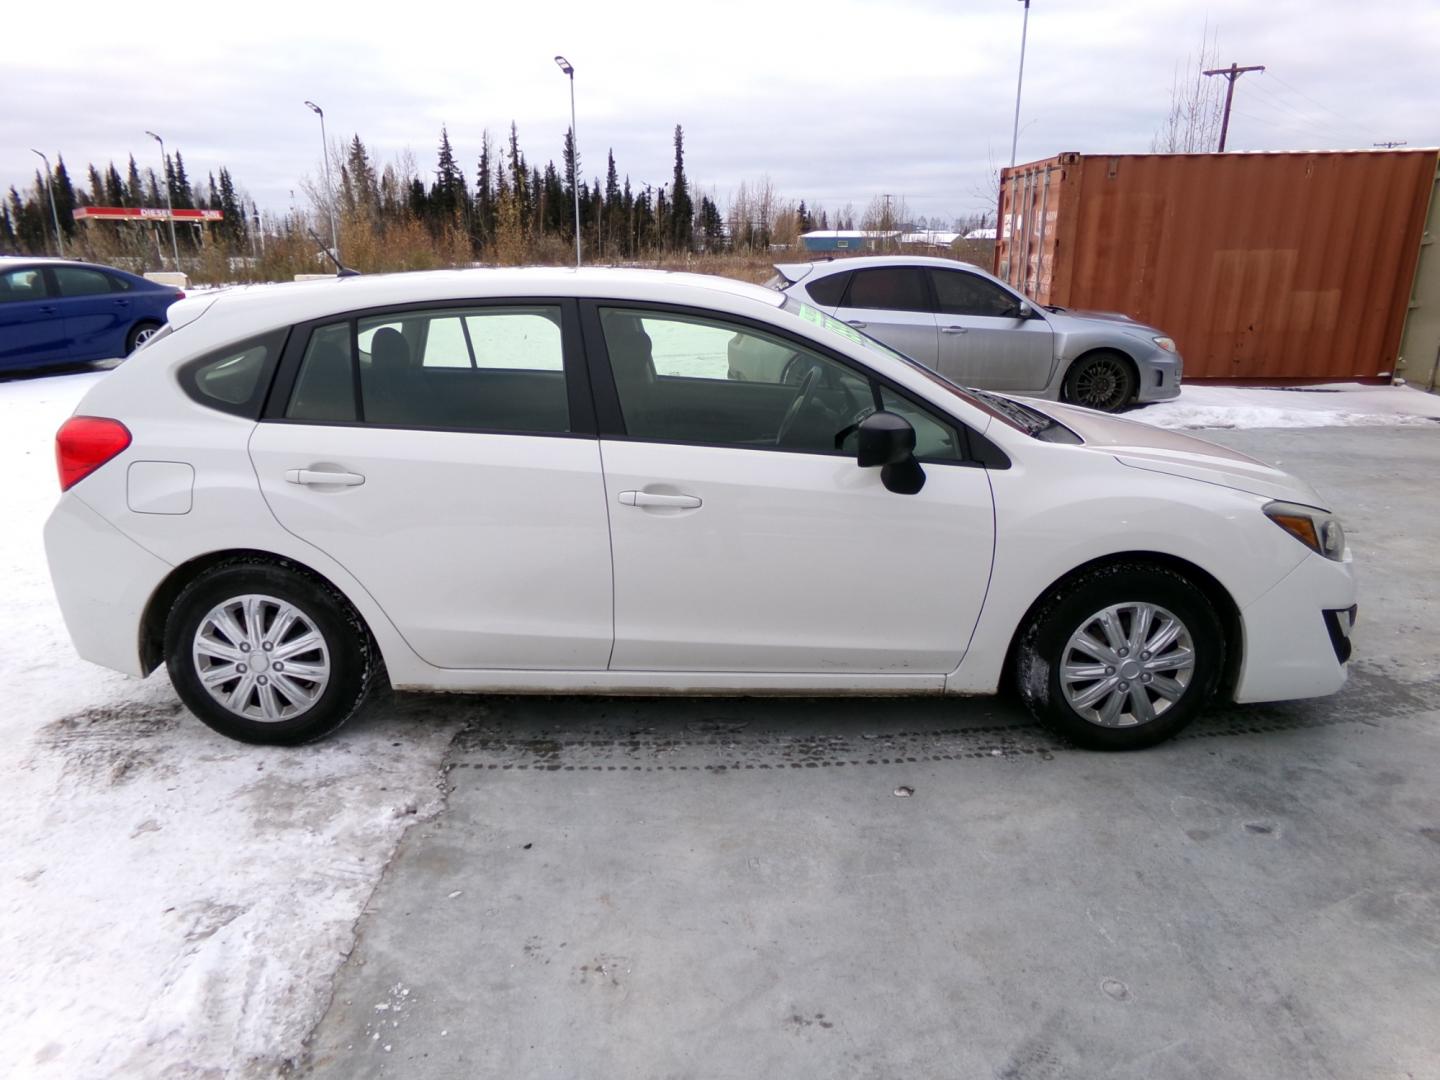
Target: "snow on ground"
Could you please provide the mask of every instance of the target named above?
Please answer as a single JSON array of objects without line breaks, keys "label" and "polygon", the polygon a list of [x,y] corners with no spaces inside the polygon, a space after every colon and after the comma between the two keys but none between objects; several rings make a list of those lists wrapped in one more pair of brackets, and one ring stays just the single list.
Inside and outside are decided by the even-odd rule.
[{"label": "snow on ground", "polygon": [[[293,750],[254,748],[224,740],[184,712],[162,671],[141,682],[86,664],[74,655],[53,600],[40,531],[56,496],[52,434],[102,372],[0,381],[0,456],[6,477],[0,551],[7,586],[0,595],[0,778],[0,1008],[8,1033],[0,1043],[0,1075],[44,1078],[269,1076],[301,1051],[301,1041],[327,1004],[332,978],[353,943],[353,927],[405,827],[439,807],[440,762],[461,714],[485,707],[479,698],[436,719],[426,699],[388,699],[325,743]],[[1133,411],[1131,417],[1171,428],[1427,423],[1440,416],[1440,399],[1408,388],[1347,386],[1298,391],[1189,385],[1178,400]]]},{"label": "snow on ground", "polygon": [[183,711],[162,671],[141,682],[87,664],[74,655],[53,598],[39,532],[57,494],[52,434],[99,373],[0,382],[0,454],[5,477],[0,553],[6,586],[0,594],[0,778],[0,1011],[7,1034],[0,1041],[0,1076],[48,1078],[268,1076],[301,1050],[301,1040],[327,1005],[331,979],[353,942],[353,928],[404,828],[439,806],[439,765],[457,722],[426,720],[424,703],[358,717],[339,739],[292,751],[247,747],[213,733]]},{"label": "snow on ground", "polygon": [[1134,409],[1126,416],[1164,428],[1259,428],[1429,424],[1440,421],[1440,397],[1406,386],[1378,386],[1347,383],[1321,386],[1276,388],[1219,386],[1183,383],[1179,398]]}]

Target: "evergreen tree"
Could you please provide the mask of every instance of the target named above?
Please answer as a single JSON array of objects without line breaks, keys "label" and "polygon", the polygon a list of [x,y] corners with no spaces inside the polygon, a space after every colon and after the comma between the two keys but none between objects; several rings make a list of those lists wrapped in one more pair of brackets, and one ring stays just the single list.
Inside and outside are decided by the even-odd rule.
[{"label": "evergreen tree", "polygon": [[95,165],[90,164],[88,168],[89,204],[95,206],[105,205],[105,197],[104,180]]},{"label": "evergreen tree", "polygon": [[528,187],[533,203],[530,231],[537,235],[544,235],[543,213],[541,205],[543,194],[543,181],[541,173],[538,167],[532,167]]},{"label": "evergreen tree", "polygon": [[190,209],[195,208],[194,194],[187,176],[181,153],[177,150],[174,156],[173,171],[169,177],[171,188],[171,197],[175,208],[181,208]]},{"label": "evergreen tree", "polygon": [[688,189],[688,182],[684,171],[683,148],[683,130],[677,123],[674,133],[675,157],[668,226],[670,242],[677,251],[691,251],[693,228],[693,208]]},{"label": "evergreen tree", "polygon": [[437,224],[441,226],[447,226],[464,221],[468,211],[468,194],[463,173],[457,166],[446,128],[442,126],[442,137],[438,152],[436,181],[430,192],[431,211]]},{"label": "evergreen tree", "polygon": [[715,202],[707,196],[702,195],[700,210],[700,228],[703,235],[706,250],[717,251],[724,247],[724,230],[723,219]]},{"label": "evergreen tree", "polygon": [[805,201],[802,199],[799,204],[798,209],[796,214],[799,233],[805,233],[813,230],[813,221],[807,209]]},{"label": "evergreen tree", "polygon": [[153,168],[146,168],[146,191],[145,200],[141,205],[154,208],[164,207],[164,200],[160,194],[159,179]]},{"label": "evergreen tree", "polygon": [[547,163],[544,175],[542,191],[542,220],[544,224],[544,230],[557,236],[563,236],[571,231],[570,218],[574,215],[563,184],[552,161]]},{"label": "evergreen tree", "polygon": [[74,236],[76,226],[73,215],[76,204],[75,193],[63,160],[63,156],[57,155],[57,162],[54,170],[53,183],[53,192],[56,212],[59,217],[60,229],[67,238]]},{"label": "evergreen tree", "polygon": [[238,198],[232,178],[228,170],[222,166],[219,173],[218,207],[223,215],[220,232],[234,242],[243,243],[247,237],[248,227],[243,202]]},{"label": "evergreen tree", "polygon": [[357,133],[353,136],[343,169],[347,181],[343,189],[347,211],[366,220],[372,219],[379,203],[378,181],[366,148]]},{"label": "evergreen tree", "polygon": [[105,200],[107,205],[119,207],[130,205],[124,183],[112,160],[105,175]]},{"label": "evergreen tree", "polygon": [[621,192],[612,148],[608,153],[607,169],[603,209],[603,221],[604,243],[607,251],[612,250],[623,231],[623,212]]},{"label": "evergreen tree", "polygon": [[492,242],[495,234],[495,192],[491,170],[492,158],[492,145],[489,133],[487,129],[482,132],[482,148],[478,163],[475,193],[475,210],[473,222],[473,233],[477,248],[483,252]]},{"label": "evergreen tree", "polygon": [[213,210],[221,210],[219,192],[214,172],[213,171],[208,174],[208,189],[206,199],[206,208]]},{"label": "evergreen tree", "polygon": [[134,207],[153,206],[154,204],[146,201],[146,193],[136,161],[132,153],[129,158],[127,177],[125,191],[129,201],[127,205]]},{"label": "evergreen tree", "polygon": [[518,131],[515,123],[512,119],[509,143],[510,188],[514,195],[520,228],[522,232],[527,231],[531,215],[531,194],[527,192],[528,182],[528,168],[518,145]]},{"label": "evergreen tree", "polygon": [[10,209],[8,205],[0,204],[0,251],[13,251],[16,246],[16,237]]}]

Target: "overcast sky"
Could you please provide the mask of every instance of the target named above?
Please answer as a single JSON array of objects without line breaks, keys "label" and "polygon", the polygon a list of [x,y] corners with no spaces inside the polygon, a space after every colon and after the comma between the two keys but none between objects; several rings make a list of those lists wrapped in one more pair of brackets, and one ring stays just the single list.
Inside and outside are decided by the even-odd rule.
[{"label": "overcast sky", "polygon": [[[472,184],[483,128],[500,141],[513,118],[530,162],[558,161],[570,111],[567,83],[550,58],[564,53],[574,65],[583,174],[602,175],[608,148],[637,187],[669,180],[674,124],[684,125],[690,182],[725,202],[737,183],[768,175],[781,195],[835,210],[888,191],[904,198],[913,214],[948,217],[982,209],[988,162],[1008,163],[1023,5],[1019,0],[896,0],[886,3],[731,0],[721,4],[482,3],[259,3],[131,10],[108,4],[12,4],[4,19],[0,96],[0,186],[33,184],[37,149],[63,156],[78,187],[87,161],[159,163],[149,127],[182,152],[192,182],[223,164],[264,209],[285,211],[302,178],[320,175],[319,124],[302,100],[321,103],[332,142],[358,132],[381,162],[409,149],[430,179],[442,123]],[[1421,147],[1440,144],[1440,2],[1393,0],[1381,5],[1342,0],[1148,0],[1032,0],[1018,159],[1030,160],[1064,152],[1145,152],[1164,119],[1175,69],[1199,51],[1205,25],[1218,32],[1220,61],[1268,65],[1238,82],[1229,146],[1239,150],[1367,147],[1390,138]]]}]

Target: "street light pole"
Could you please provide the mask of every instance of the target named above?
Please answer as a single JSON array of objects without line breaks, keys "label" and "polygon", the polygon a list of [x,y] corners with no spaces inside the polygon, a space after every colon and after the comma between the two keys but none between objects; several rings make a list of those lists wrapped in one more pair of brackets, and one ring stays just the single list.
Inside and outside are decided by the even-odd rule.
[{"label": "street light pole", "polygon": [[37,154],[44,161],[46,188],[52,212],[52,219],[54,224],[58,253],[63,259],[64,255],[63,244],[52,184],[52,172],[46,155],[42,152],[32,148],[32,152]]},{"label": "street light pole", "polygon": [[319,116],[322,135],[322,150],[325,170],[327,193],[327,199],[332,236],[332,250],[336,262],[340,263],[340,251],[338,243],[338,232],[336,224],[334,191],[332,183],[323,109],[311,101],[307,100],[303,103]]},{"label": "street light pole", "polygon": [[582,262],[581,249],[581,226],[578,193],[578,137],[576,129],[576,118],[574,88],[574,67],[562,56],[556,55],[553,60],[569,78],[572,113],[571,138],[571,182],[574,199],[576,260],[576,268],[580,267]]},{"label": "street light pole", "polygon": [[1028,33],[1028,15],[1030,7],[1030,0],[1023,0],[1024,8],[1024,15],[1022,23],[1022,34],[1014,120],[1012,131],[1012,149],[1010,161],[1011,168],[1015,167],[1018,142],[1020,109],[1026,41]]},{"label": "street light pole", "polygon": [[172,252],[174,259],[174,267],[178,272],[180,265],[173,213],[173,205],[171,193],[170,170],[169,162],[164,147],[164,140],[157,134],[148,130],[144,132],[160,144],[165,185],[166,204],[170,235],[172,242]]}]

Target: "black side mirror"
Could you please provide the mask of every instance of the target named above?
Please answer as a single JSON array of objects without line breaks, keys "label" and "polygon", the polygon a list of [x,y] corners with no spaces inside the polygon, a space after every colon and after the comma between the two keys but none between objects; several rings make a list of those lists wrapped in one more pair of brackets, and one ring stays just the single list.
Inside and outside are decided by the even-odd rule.
[{"label": "black side mirror", "polygon": [[921,490],[925,481],[925,473],[914,456],[916,436],[912,425],[902,417],[894,413],[880,411],[868,415],[859,425],[857,431],[857,463],[861,468],[881,467],[883,483],[888,490],[901,494],[914,494]]}]

